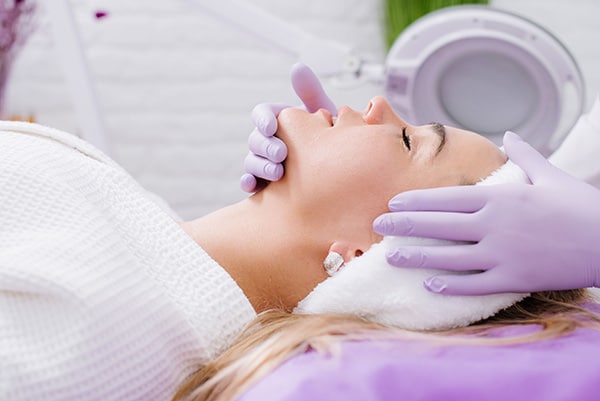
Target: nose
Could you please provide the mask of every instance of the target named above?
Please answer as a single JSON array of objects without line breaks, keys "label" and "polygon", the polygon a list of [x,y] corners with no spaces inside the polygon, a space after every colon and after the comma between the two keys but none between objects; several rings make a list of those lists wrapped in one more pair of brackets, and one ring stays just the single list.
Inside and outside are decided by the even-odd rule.
[{"label": "nose", "polygon": [[408,125],[401,117],[396,114],[387,100],[381,96],[375,96],[370,101],[364,113],[364,120],[369,124],[380,124],[392,122],[396,122],[402,125]]}]

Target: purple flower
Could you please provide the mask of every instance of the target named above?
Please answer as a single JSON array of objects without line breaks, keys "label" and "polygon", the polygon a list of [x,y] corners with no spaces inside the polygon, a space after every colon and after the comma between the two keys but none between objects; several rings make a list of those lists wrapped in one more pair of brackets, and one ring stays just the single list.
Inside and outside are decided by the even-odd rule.
[{"label": "purple flower", "polygon": [[18,49],[25,41],[33,28],[32,19],[35,8],[34,0],[0,0],[0,111],[3,110],[4,91],[14,57]]},{"label": "purple flower", "polygon": [[35,6],[33,0],[0,0],[0,56],[4,59],[15,51],[16,47],[24,43],[25,39],[31,31],[32,27],[31,21]]},{"label": "purple flower", "polygon": [[95,17],[96,19],[100,19],[104,18],[108,16],[108,12],[104,10],[97,10],[95,13]]}]

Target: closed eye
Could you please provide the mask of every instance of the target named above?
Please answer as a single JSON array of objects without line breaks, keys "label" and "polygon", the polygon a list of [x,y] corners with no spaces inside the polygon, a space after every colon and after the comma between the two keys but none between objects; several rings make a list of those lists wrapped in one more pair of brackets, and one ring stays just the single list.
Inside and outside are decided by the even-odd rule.
[{"label": "closed eye", "polygon": [[411,142],[410,137],[407,135],[406,131],[406,127],[403,127],[402,130],[402,138],[405,145],[410,152],[411,149]]}]

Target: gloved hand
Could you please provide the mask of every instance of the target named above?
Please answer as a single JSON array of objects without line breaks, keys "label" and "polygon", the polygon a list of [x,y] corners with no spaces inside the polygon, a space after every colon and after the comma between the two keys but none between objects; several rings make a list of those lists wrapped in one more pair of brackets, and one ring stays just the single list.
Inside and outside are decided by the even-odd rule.
[{"label": "gloved hand", "polygon": [[[283,175],[284,169],[281,163],[287,156],[287,149],[284,143],[278,138],[274,136],[277,130],[277,115],[285,108],[290,106],[277,103],[265,103],[257,105],[253,110],[252,115],[255,128],[251,133],[248,140],[249,152],[244,161],[244,168],[245,172],[240,179],[241,188],[247,192],[254,192],[261,189],[269,181],[278,181]],[[314,112],[321,108],[326,109],[335,117],[337,113],[336,107],[324,91],[319,80],[309,67],[298,62],[291,69],[291,84],[308,112]]]},{"label": "gloved hand", "polygon": [[430,291],[448,294],[476,295],[504,292],[528,292],[596,287],[600,285],[600,192],[595,188],[568,175],[551,164],[515,134],[507,133],[504,138],[504,145],[509,158],[526,172],[533,185],[512,184],[483,186],[463,186],[411,191],[396,196],[389,203],[391,212],[378,217],[374,223],[374,230],[385,235],[404,235],[473,242],[472,244],[430,247],[426,246],[405,247],[391,251],[387,261],[396,266],[431,268],[458,271],[477,270],[482,272],[463,275],[439,275],[427,279],[424,284]]}]

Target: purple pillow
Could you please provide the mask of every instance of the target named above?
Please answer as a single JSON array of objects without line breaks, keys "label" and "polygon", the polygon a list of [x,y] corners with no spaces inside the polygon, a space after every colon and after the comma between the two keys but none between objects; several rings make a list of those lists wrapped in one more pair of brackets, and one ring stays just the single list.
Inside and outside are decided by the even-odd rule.
[{"label": "purple pillow", "polygon": [[[239,401],[280,401],[313,400],[350,401],[378,400],[427,401],[454,400],[459,401],[478,400],[544,401],[561,400],[596,401],[600,399],[600,330],[582,329],[563,337],[544,341],[508,346],[469,346],[465,345],[439,346],[408,340],[386,340],[351,342],[345,342],[337,356],[322,355],[312,351],[292,358],[256,384],[240,397]],[[585,304],[588,309],[600,314],[600,304]],[[515,329],[503,331],[499,336],[514,334]]]}]

